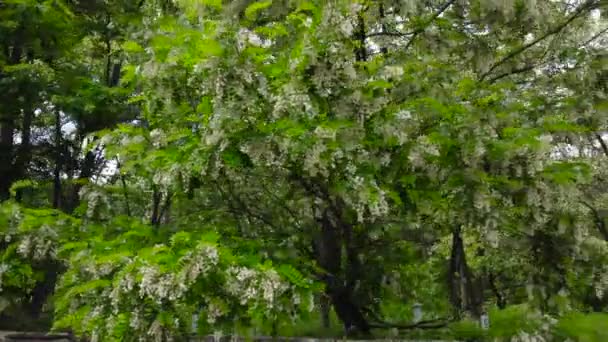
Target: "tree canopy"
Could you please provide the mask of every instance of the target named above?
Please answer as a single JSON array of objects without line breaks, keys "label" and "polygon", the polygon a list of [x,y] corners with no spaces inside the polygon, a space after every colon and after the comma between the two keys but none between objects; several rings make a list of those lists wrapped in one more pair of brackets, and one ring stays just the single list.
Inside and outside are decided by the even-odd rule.
[{"label": "tree canopy", "polygon": [[[355,336],[439,329],[463,330],[489,311],[492,317],[519,317],[520,310],[535,314],[514,323],[513,334],[490,330],[492,338],[567,337],[585,341],[584,330],[600,342],[608,329],[608,177],[605,166],[608,161],[608,2],[604,0],[138,0],[9,0],[0,3],[0,322],[17,317],[98,341],[187,340],[192,333],[295,334],[293,328],[317,322],[327,329],[338,320],[344,334]],[[411,308],[416,302],[424,307],[424,319],[413,318]]]}]

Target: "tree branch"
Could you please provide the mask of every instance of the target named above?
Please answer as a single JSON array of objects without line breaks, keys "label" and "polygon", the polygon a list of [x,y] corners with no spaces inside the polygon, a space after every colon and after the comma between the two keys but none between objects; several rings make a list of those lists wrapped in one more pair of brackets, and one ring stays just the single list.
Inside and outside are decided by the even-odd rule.
[{"label": "tree branch", "polygon": [[600,134],[596,133],[595,136],[598,141],[600,144],[605,155],[608,156],[608,146],[601,136]]},{"label": "tree branch", "polygon": [[491,83],[495,82],[503,78],[513,75],[530,71],[540,65],[536,64],[531,64],[523,67],[514,69],[504,73],[498,75],[489,79],[488,82]]},{"label": "tree branch", "polygon": [[581,203],[587,207],[592,212],[596,226],[602,235],[605,240],[608,241],[608,230],[602,217],[599,213],[597,209],[590,204],[585,201],[581,201]]},{"label": "tree branch", "polygon": [[590,38],[578,47],[583,47],[589,44],[606,33],[608,32],[608,27],[606,27]]},{"label": "tree branch", "polygon": [[407,50],[418,36],[426,30],[430,24],[431,24],[443,13],[454,3],[457,1],[455,0],[449,0],[436,12],[433,15],[424,25],[417,29],[413,31],[411,39],[409,40],[404,49],[405,50]]},{"label": "tree branch", "polygon": [[406,32],[388,31],[381,31],[377,32],[373,32],[366,35],[366,38],[376,37],[379,36],[400,37],[406,37],[412,35],[415,31]]},{"label": "tree branch", "polygon": [[585,13],[598,7],[601,1],[593,0],[588,0],[578,8],[569,18],[559,25],[548,31],[544,34],[530,42],[512,51],[493,65],[480,77],[480,81],[484,81],[494,70],[508,61],[514,58],[547,38],[560,32],[564,29],[571,23]]},{"label": "tree branch", "polygon": [[[533,70],[534,68],[539,67],[548,63],[555,60],[555,56],[544,62],[540,62],[535,64],[529,64],[523,67],[514,69],[510,71],[503,73],[489,79],[488,82],[491,83],[506,77],[517,74]],[[591,43],[600,37],[608,31],[608,27],[606,27],[590,38],[578,46],[579,49],[584,47]],[[549,52],[545,51],[542,58]]]}]

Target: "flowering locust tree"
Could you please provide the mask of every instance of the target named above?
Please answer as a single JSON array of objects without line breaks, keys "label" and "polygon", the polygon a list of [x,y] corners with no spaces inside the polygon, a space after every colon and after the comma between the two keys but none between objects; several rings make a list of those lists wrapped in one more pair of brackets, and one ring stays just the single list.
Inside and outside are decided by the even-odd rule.
[{"label": "flowering locust tree", "polygon": [[[377,301],[384,277],[398,266],[400,242],[411,240],[416,231],[425,230],[434,237],[451,239],[447,286],[455,310],[480,314],[486,283],[491,282],[498,297],[502,297],[500,285],[525,276],[529,288],[538,289],[544,306],[554,294],[571,288],[567,274],[580,272],[575,266],[589,263],[582,237],[597,235],[580,203],[573,204],[568,196],[583,182],[589,181],[590,170],[586,163],[554,158],[555,143],[601,130],[604,104],[601,49],[605,43],[602,1],[559,2],[513,1],[349,1],[235,2],[229,5],[208,1],[178,3],[180,16],[155,18],[146,24],[152,35],[128,42],[131,81],[139,85],[136,100],[142,106],[147,128],[127,126],[108,136],[108,153],[119,155],[128,172],[149,171],[154,183],[169,197],[173,187],[182,186],[201,197],[220,197],[216,204],[239,226],[239,235],[263,239],[270,258],[309,258],[317,265],[312,274],[325,284],[325,292],[346,328],[366,333],[381,323],[369,321],[378,311]],[[501,260],[515,249],[519,258],[505,265]],[[581,86],[594,94],[580,102]],[[474,243],[476,250],[465,250],[465,244]],[[586,124],[585,117],[593,117],[595,125]],[[470,258],[482,258],[472,267]]]},{"label": "flowering locust tree", "polygon": [[[414,300],[434,309],[434,320],[480,315],[489,302],[501,307],[524,302],[549,313],[606,308],[608,240],[603,212],[603,162],[608,153],[602,134],[606,129],[606,1],[367,0],[215,1],[143,1],[119,45],[121,94],[129,94],[122,104],[138,118],[97,132],[89,149],[97,148],[116,170],[107,179],[81,187],[75,231],[61,230],[49,258],[61,260],[67,269],[58,281],[55,301],[56,325],[102,340],[185,339],[193,319],[199,321],[199,332],[263,326],[275,331],[285,319],[307,314],[313,293],[329,302],[348,333],[370,334],[373,328],[428,327],[427,323],[401,325],[404,315],[390,311]],[[39,241],[24,232],[14,244]],[[585,153],[558,153],[566,146]]]}]

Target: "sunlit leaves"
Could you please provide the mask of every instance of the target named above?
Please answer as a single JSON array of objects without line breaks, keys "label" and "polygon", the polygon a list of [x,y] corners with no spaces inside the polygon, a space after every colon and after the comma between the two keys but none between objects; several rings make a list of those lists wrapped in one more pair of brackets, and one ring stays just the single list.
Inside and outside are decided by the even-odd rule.
[{"label": "sunlit leaves", "polygon": [[247,7],[244,12],[247,19],[251,20],[255,19],[258,13],[271,6],[272,4],[272,0],[264,0],[262,1],[256,1],[252,3],[248,6]]}]

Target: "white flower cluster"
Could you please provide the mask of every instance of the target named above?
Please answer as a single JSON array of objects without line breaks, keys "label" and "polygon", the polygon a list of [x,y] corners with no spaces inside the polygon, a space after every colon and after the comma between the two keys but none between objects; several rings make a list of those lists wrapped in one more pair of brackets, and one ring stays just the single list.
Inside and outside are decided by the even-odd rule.
[{"label": "white flower cluster", "polygon": [[140,268],[141,282],[139,285],[139,296],[152,298],[158,302],[165,300],[174,301],[182,297],[192,283],[202,276],[206,276],[212,269],[216,267],[219,260],[219,254],[217,249],[213,246],[206,245],[198,247],[194,253],[190,253],[183,258],[181,263],[185,265],[178,273],[161,273],[158,268],[151,266],[144,266]]},{"label": "white flower cluster", "polygon": [[153,146],[158,148],[166,145],[167,141],[167,137],[164,131],[158,128],[156,128],[150,132],[150,139],[152,143]]},{"label": "white flower cluster", "polygon": [[279,152],[276,154],[266,141],[251,141],[247,143],[240,146],[240,151],[246,154],[250,157],[254,164],[259,165],[264,165],[268,167],[274,168],[278,168],[284,165],[286,159],[288,154]]},{"label": "white flower cluster", "polygon": [[427,165],[425,158],[427,156],[439,156],[440,152],[438,146],[432,143],[427,136],[421,136],[417,139],[417,143],[411,150],[408,159],[411,162],[412,166],[421,168]]},{"label": "white flower cluster", "polygon": [[284,84],[277,95],[270,95],[269,99],[273,105],[272,115],[275,119],[291,114],[299,116],[307,116],[314,117],[317,113],[307,92],[306,88],[295,81]]},{"label": "white flower cluster", "polygon": [[240,303],[243,305],[253,304],[254,306],[260,304],[271,308],[275,307],[278,298],[289,289],[289,286],[283,282],[277,273],[273,270],[264,271],[264,272],[240,266],[232,266],[227,271],[229,278],[227,288],[228,293],[240,299]]},{"label": "white flower cluster", "polygon": [[[219,253],[216,247],[209,245],[200,245],[195,250],[182,257],[179,264],[184,266],[174,272],[163,272],[157,267],[144,262],[140,265],[137,259],[128,261],[122,266],[124,271],[115,278],[114,285],[108,295],[112,309],[116,313],[119,309],[119,304],[136,294],[142,299],[149,298],[158,303],[165,301],[176,301],[183,297],[193,283],[202,276],[207,276],[217,265],[219,261]],[[99,272],[92,272],[93,276],[102,274]]]},{"label": "white flower cluster", "polygon": [[389,213],[390,207],[386,197],[387,197],[386,192],[378,186],[375,180],[367,180],[360,176],[354,176],[351,181],[350,187],[351,187],[350,195],[345,198],[346,202],[356,210],[357,214],[357,221],[361,223],[366,221],[372,221],[376,218],[381,217]]},{"label": "white flower cluster", "polygon": [[177,299],[180,295],[174,281],[172,274],[166,273],[162,274],[158,268],[151,266],[145,266],[140,269],[140,272],[142,279],[140,286],[139,295],[143,298],[147,296],[161,302],[164,298],[172,301]]},{"label": "white flower cluster", "polygon": [[544,342],[547,340],[539,334],[531,333],[529,333],[521,331],[518,335],[514,336],[510,339],[510,342]]},{"label": "white flower cluster", "polygon": [[597,297],[601,299],[603,299],[608,291],[608,266],[605,266],[599,276],[599,280],[594,284],[594,289]]},{"label": "white flower cluster", "polygon": [[207,322],[212,325],[216,323],[217,319],[221,317],[224,313],[221,306],[218,305],[213,302],[210,302],[207,306],[206,310]]},{"label": "white flower cluster", "polygon": [[322,175],[327,176],[329,175],[327,167],[327,162],[323,159],[322,154],[327,151],[327,146],[322,142],[317,142],[308,153],[305,157],[304,162],[303,169],[312,176]]},{"label": "white flower cluster", "polygon": [[[87,294],[82,293],[69,299],[68,312],[75,312],[81,309],[83,305],[91,306],[92,310],[83,320],[83,325],[92,325],[90,334],[100,341],[117,327],[118,317],[127,310],[131,313],[128,324],[133,334],[143,337],[142,341],[167,340],[175,329],[179,329],[180,322],[175,317],[170,326],[162,325],[157,321],[150,321],[143,313],[150,308],[146,306],[152,301],[157,304],[171,303],[177,307],[184,304],[188,306],[193,304],[189,296],[196,280],[210,277],[214,273],[213,280],[222,279],[222,284],[218,284],[220,296],[211,289],[207,292],[197,294],[200,298],[198,305],[202,305],[207,321],[210,325],[218,325],[220,317],[227,316],[230,306],[225,303],[237,302],[246,307],[261,310],[269,314],[274,314],[278,311],[282,312],[287,309],[280,304],[285,293],[291,293],[292,287],[282,280],[279,274],[274,270],[262,270],[241,266],[232,266],[217,273],[213,272],[220,267],[220,252],[216,246],[202,242],[179,259],[174,268],[164,269],[151,260],[143,256],[121,259],[119,270],[113,277],[111,284],[99,291],[99,287],[91,288],[91,292]],[[84,276],[84,280],[107,279],[113,276],[105,271],[94,270],[94,266],[104,266],[94,258],[90,258],[82,263],[79,274]],[[83,282],[73,277],[77,275],[73,272],[71,278],[63,278],[60,286],[70,286]],[[167,252],[166,246],[159,244],[157,253]]]},{"label": "white flower cluster", "polygon": [[184,267],[177,276],[177,281],[180,287],[189,286],[201,276],[206,276],[210,271],[216,267],[219,261],[219,253],[216,247],[208,245],[202,245],[193,252],[189,253],[181,259],[186,262]]},{"label": "white flower cluster", "polygon": [[180,165],[174,164],[167,170],[160,170],[155,173],[153,177],[153,183],[163,188],[169,188],[179,180],[181,174],[180,169]]},{"label": "white flower cluster", "polygon": [[103,206],[108,207],[109,205],[108,198],[102,192],[98,191],[92,186],[84,186],[80,191],[79,196],[87,203],[87,207],[86,216],[90,218],[94,216],[99,210]]},{"label": "white flower cluster", "polygon": [[407,131],[408,119],[403,119],[400,117],[396,117],[397,120],[393,120],[384,122],[376,128],[377,133],[381,135],[386,141],[392,139],[396,140],[397,144],[401,146],[408,142],[410,138]]},{"label": "white flower cluster", "polygon": [[32,257],[33,259],[38,261],[48,259],[55,259],[56,255],[56,248],[57,234],[51,227],[44,225],[33,234],[24,235],[17,248],[17,253],[26,258]]}]

